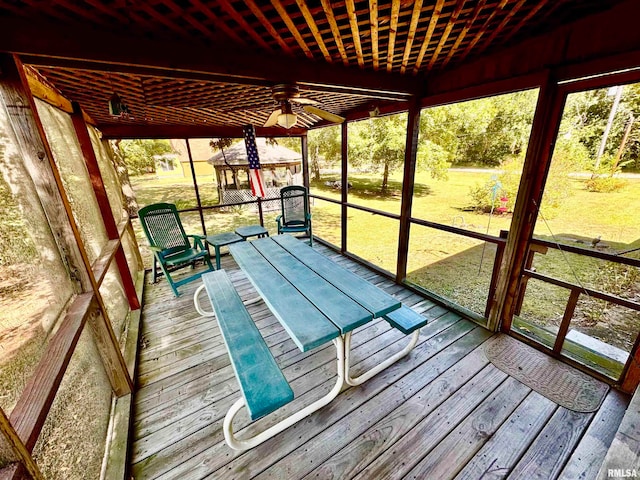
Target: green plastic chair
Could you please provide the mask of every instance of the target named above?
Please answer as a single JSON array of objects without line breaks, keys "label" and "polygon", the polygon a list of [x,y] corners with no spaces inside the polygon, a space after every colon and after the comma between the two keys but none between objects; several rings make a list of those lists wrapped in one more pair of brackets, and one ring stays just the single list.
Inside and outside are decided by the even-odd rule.
[{"label": "green plastic chair", "polygon": [[309,206],[307,190],[304,186],[286,186],[280,190],[280,195],[282,214],[276,217],[278,228],[278,234],[287,233],[295,233],[306,232],[309,236],[309,243],[312,247],[313,240],[311,218],[311,214],[309,210]]},{"label": "green plastic chair", "polygon": [[[144,231],[154,254],[153,280],[155,284],[158,274],[158,266],[170,285],[176,297],[179,296],[178,287],[199,278],[204,273],[214,270],[210,258],[209,252],[205,249],[202,241],[203,237],[199,235],[186,235],[175,205],[167,203],[159,203],[146,206],[140,209],[138,213]],[[203,259],[209,268],[189,277],[174,281],[170,272],[189,266],[193,268],[197,259]]]}]

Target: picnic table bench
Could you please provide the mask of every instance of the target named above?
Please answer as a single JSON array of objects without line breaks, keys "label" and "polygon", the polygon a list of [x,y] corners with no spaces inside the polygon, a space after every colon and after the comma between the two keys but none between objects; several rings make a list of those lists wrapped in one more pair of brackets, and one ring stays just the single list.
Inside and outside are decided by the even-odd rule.
[{"label": "picnic table bench", "polygon": [[[251,438],[239,439],[233,433],[233,418],[244,405],[248,409],[251,419],[255,420],[291,402],[295,396],[223,269],[202,275],[203,284],[194,295],[195,308],[203,315],[216,315],[243,396],[235,402],[226,414],[223,429],[226,441],[231,448],[243,450],[256,446],[331,402],[340,392],[345,384],[359,385],[408,354],[418,341],[420,328],[428,322],[425,318],[380,289],[299,241],[287,236],[278,236],[254,241],[236,243],[230,246],[231,253],[272,312],[301,351],[307,351],[332,341],[336,347],[337,371],[336,385],[326,395]],[[382,317],[393,327],[412,337],[406,347],[358,377],[352,378],[349,373],[351,335],[352,331],[377,317]],[[207,292],[214,312],[203,311],[198,302],[198,296],[203,287]]]}]

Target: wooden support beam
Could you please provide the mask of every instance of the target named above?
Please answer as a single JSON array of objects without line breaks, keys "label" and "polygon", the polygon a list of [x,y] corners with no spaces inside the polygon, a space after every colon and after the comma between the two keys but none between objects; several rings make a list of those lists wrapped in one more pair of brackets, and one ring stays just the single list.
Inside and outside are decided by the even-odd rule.
[{"label": "wooden support beam", "polygon": [[397,32],[399,15],[400,8],[401,4],[401,0],[392,0],[391,14],[388,39],[387,46],[387,52],[386,71],[391,73],[393,66],[393,62],[395,51],[395,44]]},{"label": "wooden support beam", "polygon": [[193,160],[190,143],[188,138],[184,138],[185,143],[193,182],[199,216],[200,218],[202,231],[205,236],[207,235],[207,231],[204,216],[197,178],[195,167]]},{"label": "wooden support beam", "polygon": [[[140,304],[136,294],[134,281],[120,243],[120,234],[113,214],[96,155],[92,144],[90,135],[79,105],[74,103],[71,119],[89,175],[93,189],[109,240],[116,242],[116,262],[120,275],[125,294],[131,310],[140,309]],[[98,289],[101,282],[97,282]]]},{"label": "wooden support beam", "polygon": [[[112,125],[103,125],[100,129],[104,139],[137,139],[141,138],[150,139],[193,138],[203,138],[220,137],[243,138],[243,132],[242,127],[200,126],[175,126],[155,125],[139,126],[119,124]],[[255,127],[257,137],[268,137],[301,136],[306,134],[307,130],[299,128],[292,128],[287,130],[277,127],[257,127]]]},{"label": "wooden support beam", "polygon": [[[459,16],[465,4],[466,0],[457,0],[456,7],[449,18],[448,22],[442,34],[441,34],[439,42],[434,52],[431,56],[430,60],[427,66],[427,70],[431,70],[448,39],[451,31],[457,22]],[[417,62],[416,63],[416,67],[414,69],[414,75],[419,70]],[[422,57],[419,61],[422,62]]]},{"label": "wooden support beam", "polygon": [[[624,69],[640,67],[640,30],[636,25],[636,20],[640,14],[640,4],[631,0],[616,4],[602,13],[589,16],[557,29],[547,34],[531,38],[493,54],[484,55],[460,65],[430,75],[426,95],[442,94],[497,81],[502,81],[551,70],[558,82]],[[484,0],[477,4],[474,14],[479,13],[478,9]],[[464,29],[459,35],[458,40],[466,34]],[[458,47],[454,44],[452,51]],[[449,56],[444,63],[448,62]]]},{"label": "wooden support beam", "polygon": [[559,327],[554,344],[553,351],[556,355],[560,354],[567,334],[569,330],[570,324],[572,319],[581,293],[580,289],[574,288],[571,291],[562,320]]},{"label": "wooden support beam", "polygon": [[359,67],[364,67],[364,60],[362,48],[360,40],[360,34],[359,30],[357,17],[354,0],[346,0],[346,8],[348,13],[349,23],[351,28],[352,38],[353,43],[355,48],[357,60]]},{"label": "wooden support beam", "polygon": [[[275,55],[235,46],[198,44],[194,42],[168,41],[125,35],[79,25],[62,30],[53,22],[19,17],[1,16],[0,21],[0,44],[4,51],[27,55],[34,64],[55,65],[57,59],[78,60],[86,64],[94,62],[104,65],[106,70],[115,72],[126,67],[130,73],[155,71],[158,76],[168,75],[172,77],[205,79],[242,84],[281,83],[286,82],[330,87],[352,88],[357,91],[414,93],[418,85],[414,78],[400,75],[369,71],[337,64],[320,63],[307,58],[297,58],[293,62],[289,56]],[[247,2],[247,6],[255,13],[252,7],[253,2]],[[361,40],[356,35],[356,50]],[[282,48],[291,51],[285,42]]]},{"label": "wooden support beam", "polygon": [[343,254],[347,252],[347,239],[348,223],[347,219],[348,215],[348,209],[347,205],[348,199],[348,121],[346,121],[341,124],[341,195],[341,240],[340,249]]},{"label": "wooden support beam", "polygon": [[35,371],[27,383],[17,403],[10,416],[10,421],[21,440],[29,452],[33,450],[72,355],[85,323],[89,317],[97,315],[97,305],[93,292],[89,292],[78,295],[68,310],[59,328],[48,343]]},{"label": "wooden support beam", "polygon": [[[52,86],[34,69],[28,66],[24,68],[29,87],[33,96],[67,113],[72,113],[73,109],[72,102],[67,99],[57,90]],[[86,123],[96,126],[96,122],[85,112],[81,112]]]},{"label": "wooden support beam", "polygon": [[[415,0],[414,2],[412,14],[406,41],[400,71],[403,75],[406,71],[408,62],[411,52],[421,12],[423,2],[420,0]],[[433,14],[432,19],[433,21]]]},{"label": "wooden support beam", "polygon": [[327,62],[332,63],[333,60],[326,47],[323,39],[316,24],[315,20],[308,7],[306,2],[302,0],[296,0],[296,2],[316,42],[324,57]]},{"label": "wooden support beam", "polygon": [[508,331],[510,327],[529,243],[535,224],[544,189],[544,185],[550,164],[554,146],[561,119],[565,98],[560,92],[554,79],[550,74],[540,90],[524,165],[504,255],[505,259],[496,287],[496,306],[489,315],[488,328],[495,331],[499,327],[504,331]]},{"label": "wooden support beam", "polygon": [[302,50],[308,58],[313,59],[313,55],[296,26],[291,19],[286,10],[282,4],[279,0],[271,0],[271,3],[278,13],[280,17],[283,21],[287,27],[289,31],[296,41]]},{"label": "wooden support beam", "polygon": [[330,28],[335,42],[339,52],[342,59],[342,63],[346,66],[349,64],[348,57],[342,41],[342,35],[337,24],[333,10],[330,0],[321,0],[322,6]]},{"label": "wooden support beam", "polygon": [[401,283],[406,279],[409,245],[410,221],[411,215],[416,165],[419,134],[420,114],[421,112],[420,101],[417,97],[410,102],[409,107],[407,123],[407,130],[404,167],[403,176],[399,234],[396,279],[396,283]]},{"label": "wooden support beam", "polygon": [[418,72],[421,66],[426,52],[431,41],[432,36],[443,9],[444,5],[444,0],[438,0],[434,6],[428,27],[415,64],[414,71],[414,75]]},{"label": "wooden support beam", "polygon": [[308,137],[305,135],[300,137],[301,143],[302,164],[303,184],[307,190],[307,192],[310,192],[309,164],[308,147]]},{"label": "wooden support beam", "polygon": [[253,0],[245,0],[245,3],[251,11],[261,24],[274,39],[282,49],[286,55],[292,56],[293,52],[289,46],[282,38],[269,20],[265,16],[260,9]]},{"label": "wooden support beam", "polygon": [[[27,471],[33,480],[45,480],[33,458],[16,432],[4,411],[0,407],[0,463],[19,462]],[[15,469],[15,466],[10,469]]]},{"label": "wooden support beam", "polygon": [[378,35],[379,33],[378,10],[378,4],[377,0],[369,0],[370,25],[371,48],[372,52],[373,66],[376,71],[379,67],[379,39]]}]

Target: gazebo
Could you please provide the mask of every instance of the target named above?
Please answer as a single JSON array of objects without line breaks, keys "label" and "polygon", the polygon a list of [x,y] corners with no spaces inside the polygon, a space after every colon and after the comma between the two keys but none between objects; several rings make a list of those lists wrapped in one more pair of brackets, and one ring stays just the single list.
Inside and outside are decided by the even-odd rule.
[{"label": "gazebo", "polygon": [[[219,200],[221,204],[244,202],[253,200],[249,183],[249,168],[244,141],[240,141],[210,157],[208,162],[214,166],[218,190]],[[270,143],[264,138],[256,139],[260,162],[266,189],[266,198],[276,198],[281,187],[296,184],[303,185],[302,170],[302,155],[281,145]]]}]

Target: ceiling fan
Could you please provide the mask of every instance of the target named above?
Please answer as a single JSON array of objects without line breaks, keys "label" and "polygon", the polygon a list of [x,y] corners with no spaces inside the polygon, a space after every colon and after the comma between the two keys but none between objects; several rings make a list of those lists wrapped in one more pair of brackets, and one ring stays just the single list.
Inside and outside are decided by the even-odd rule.
[{"label": "ceiling fan", "polygon": [[272,95],[274,99],[280,106],[273,111],[263,126],[268,127],[278,125],[286,129],[293,127],[297,121],[297,115],[293,112],[291,102],[302,104],[305,111],[333,123],[342,123],[345,118],[314,106],[320,102],[312,99],[300,97],[299,86],[292,84],[277,84],[272,87]]}]

